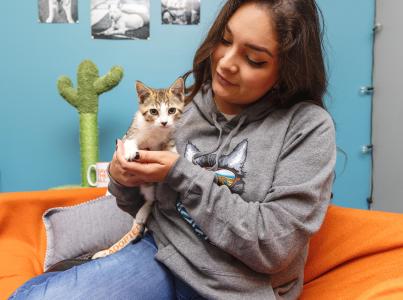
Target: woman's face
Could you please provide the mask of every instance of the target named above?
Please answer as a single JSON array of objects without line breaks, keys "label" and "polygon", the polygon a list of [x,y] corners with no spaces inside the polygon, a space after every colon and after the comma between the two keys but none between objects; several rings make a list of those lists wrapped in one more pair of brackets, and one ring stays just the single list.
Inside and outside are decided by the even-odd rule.
[{"label": "woman's face", "polygon": [[231,114],[237,114],[250,104],[254,103],[275,85],[278,79],[278,60],[277,56],[278,46],[276,33],[268,10],[253,3],[246,3],[239,8],[230,19],[227,24],[222,41],[218,45],[212,54],[211,60],[212,78],[212,88],[214,95],[214,99],[219,110],[224,113]]}]

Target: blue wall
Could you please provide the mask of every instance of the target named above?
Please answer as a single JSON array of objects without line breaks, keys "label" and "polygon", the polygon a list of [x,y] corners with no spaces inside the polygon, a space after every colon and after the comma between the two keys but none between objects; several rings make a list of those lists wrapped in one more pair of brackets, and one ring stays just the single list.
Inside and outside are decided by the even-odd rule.
[{"label": "blue wall", "polygon": [[356,0],[352,1],[344,0],[335,1],[329,0],[318,1],[321,4],[327,25],[327,54],[329,65],[328,69],[329,79],[329,95],[327,99],[328,107],[336,123],[337,145],[346,153],[346,157],[339,152],[336,170],[337,177],[334,187],[334,202],[339,205],[360,208],[367,208],[367,199],[371,193],[371,185],[372,171],[371,154],[363,154],[361,150],[363,145],[371,144],[371,117],[372,95],[361,95],[359,91],[361,86],[372,85],[372,65],[373,33],[375,6],[375,0]]},{"label": "blue wall", "polygon": [[[138,79],[153,87],[163,87],[168,85],[177,77],[191,68],[193,55],[223,1],[201,0],[201,24],[196,26],[161,25],[160,14],[160,1],[151,0],[151,18],[150,39],[134,41],[92,40],[90,32],[90,1],[79,0],[79,24],[39,24],[36,0],[22,3],[18,1],[6,1],[3,5],[5,13],[0,21],[3,32],[1,44],[1,65],[0,80],[1,84],[0,133],[2,144],[0,152],[0,192],[39,190],[62,185],[80,183],[80,163],[78,137],[78,113],[60,97],[56,88],[56,80],[61,74],[69,75],[75,84],[77,66],[83,59],[91,59],[97,64],[101,75],[105,74],[112,65],[121,65],[125,71],[124,79],[115,89],[101,96],[99,108],[100,161],[109,161],[114,151],[114,141],[125,133],[136,107],[134,81]],[[374,9],[373,0],[323,0],[318,2],[323,10],[327,26],[327,42],[330,82],[330,96],[327,100],[330,111],[336,121],[338,145],[348,154],[348,165],[342,173],[344,157],[339,157],[337,168],[338,177],[335,186],[335,203],[347,206],[364,208],[370,185],[370,157],[360,154],[360,146],[370,142],[370,97],[358,95],[360,85],[370,84],[372,67],[372,28]]]}]

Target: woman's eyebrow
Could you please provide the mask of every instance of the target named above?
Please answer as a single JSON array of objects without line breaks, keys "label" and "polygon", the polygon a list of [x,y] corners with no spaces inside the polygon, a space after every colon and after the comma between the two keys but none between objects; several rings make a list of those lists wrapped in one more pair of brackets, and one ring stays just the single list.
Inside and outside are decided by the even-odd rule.
[{"label": "woman's eyebrow", "polygon": [[267,48],[263,47],[248,43],[246,43],[245,46],[252,49],[256,51],[263,52],[267,53],[270,57],[273,57],[273,55]]},{"label": "woman's eyebrow", "polygon": [[[253,50],[266,53],[267,54],[271,57],[273,58],[274,57],[273,53],[266,48],[262,46],[254,45],[255,44],[246,43],[245,46]],[[232,33],[231,29],[230,29],[228,24],[225,26],[225,30],[232,35]]]}]

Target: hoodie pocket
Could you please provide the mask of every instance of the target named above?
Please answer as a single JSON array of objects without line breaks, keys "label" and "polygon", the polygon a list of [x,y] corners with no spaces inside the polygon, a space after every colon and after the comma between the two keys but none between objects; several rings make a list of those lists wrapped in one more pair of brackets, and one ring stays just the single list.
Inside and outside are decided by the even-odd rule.
[{"label": "hoodie pocket", "polygon": [[168,244],[167,246],[158,248],[157,254],[155,256],[156,259],[162,262],[166,261],[170,257],[176,253],[176,251],[172,244]]},{"label": "hoodie pocket", "polygon": [[282,285],[274,289],[275,294],[279,296],[277,297],[281,297],[285,295],[291,291],[294,288],[298,281],[298,279],[292,281]]},{"label": "hoodie pocket", "polygon": [[177,276],[193,287],[197,287],[197,292],[204,295],[209,299],[242,300],[240,299],[275,300],[276,298],[268,277],[250,276],[244,272],[235,272],[229,269],[210,267],[195,265],[193,259],[186,258],[180,254],[172,244],[169,244],[159,249],[155,257],[159,261],[167,267]]},{"label": "hoodie pocket", "polygon": [[213,288],[226,291],[227,299],[254,299],[275,300],[276,296],[270,283],[270,278],[261,278],[254,276],[250,276],[240,273],[230,272],[209,268],[199,268],[208,277],[211,282],[214,282]]},{"label": "hoodie pocket", "polygon": [[217,276],[236,277],[244,278],[246,277],[248,278],[255,279],[258,278],[254,276],[250,276],[243,274],[239,273],[231,272],[215,269],[203,267],[200,267],[200,270],[208,274]]}]

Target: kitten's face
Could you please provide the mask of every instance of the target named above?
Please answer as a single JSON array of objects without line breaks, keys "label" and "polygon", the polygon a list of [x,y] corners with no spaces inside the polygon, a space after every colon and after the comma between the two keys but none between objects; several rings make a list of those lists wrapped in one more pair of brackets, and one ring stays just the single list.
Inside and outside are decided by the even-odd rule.
[{"label": "kitten's face", "polygon": [[168,89],[154,89],[146,86],[142,83],[138,81],[136,83],[136,88],[139,100],[139,110],[147,123],[150,127],[166,129],[170,129],[181,116],[183,112],[185,99],[184,90],[184,82],[182,78],[178,78]]}]

